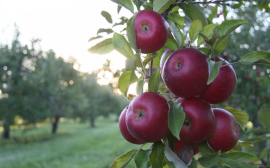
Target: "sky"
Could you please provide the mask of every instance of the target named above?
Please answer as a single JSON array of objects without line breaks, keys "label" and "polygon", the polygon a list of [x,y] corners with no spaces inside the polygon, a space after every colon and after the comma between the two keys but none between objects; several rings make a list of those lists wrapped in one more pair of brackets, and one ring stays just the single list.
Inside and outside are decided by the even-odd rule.
[{"label": "sky", "polygon": [[[14,36],[14,24],[16,24],[21,34],[19,39],[22,44],[29,44],[33,38],[37,38],[41,39],[40,47],[45,51],[52,49],[56,52],[57,56],[63,56],[66,60],[70,56],[76,57],[81,66],[81,71],[91,71],[98,68],[101,68],[106,59],[111,59],[113,69],[120,69],[124,68],[125,62],[125,57],[118,52],[114,51],[106,55],[96,55],[90,53],[86,50],[99,41],[88,42],[90,37],[95,37],[99,28],[110,28],[112,27],[100,13],[104,10],[110,13],[113,19],[113,23],[121,21],[118,19],[122,16],[131,17],[133,13],[123,8],[118,16],[117,11],[117,4],[109,0],[38,0],[0,0],[0,43],[5,44],[10,44]],[[99,34],[105,36],[107,34]]]}]

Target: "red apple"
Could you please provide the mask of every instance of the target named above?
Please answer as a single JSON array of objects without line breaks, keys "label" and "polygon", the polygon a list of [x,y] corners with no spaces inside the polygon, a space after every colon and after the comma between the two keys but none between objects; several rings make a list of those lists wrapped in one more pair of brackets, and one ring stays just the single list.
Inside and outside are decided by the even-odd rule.
[{"label": "red apple", "polygon": [[199,98],[195,98],[185,99],[180,98],[176,100],[181,104],[186,115],[184,123],[180,131],[180,139],[183,141],[191,143],[198,143],[203,141],[207,139],[213,134],[215,127],[215,117],[213,112],[209,104],[203,100]]},{"label": "red apple", "polygon": [[140,94],[133,99],[130,104],[126,115],[126,119],[127,127],[132,136],[136,137],[135,138],[145,142],[155,142],[160,140],[165,137],[168,130],[168,113],[169,107],[165,98],[158,94],[153,92],[145,92]]},{"label": "red apple", "polygon": [[212,83],[209,84],[206,88],[200,95],[200,97],[206,101],[211,104],[216,104],[221,103],[225,101],[230,97],[234,90],[236,85],[236,80],[237,80],[235,71],[231,65],[228,65],[229,63],[223,59],[218,57],[215,57],[214,60],[216,62],[221,61],[225,61],[222,65],[217,76]]},{"label": "red apple", "polygon": [[179,154],[178,153],[181,149],[183,147],[187,145],[194,145],[194,149],[193,152],[195,156],[198,152],[199,154],[199,149],[198,144],[194,144],[190,143],[180,140],[179,140],[175,138],[174,149],[175,154]]},{"label": "red apple", "polygon": [[137,49],[141,49],[142,54],[143,53],[152,53],[157,51],[163,47],[167,40],[168,36],[168,27],[165,19],[158,13],[154,11],[150,10],[144,10],[135,15],[135,32]]},{"label": "red apple", "polygon": [[120,131],[123,137],[129,142],[135,144],[142,144],[145,142],[140,141],[132,136],[128,130],[126,124],[126,112],[128,108],[127,106],[121,113],[119,119],[119,125]]},{"label": "red apple", "polygon": [[194,97],[199,94],[207,87],[207,83],[209,75],[209,69],[207,61],[207,57],[204,53],[197,49],[191,48],[183,48],[173,53],[166,61],[163,68],[162,77],[168,89],[174,94],[179,97],[190,98]]},{"label": "red apple", "polygon": [[237,144],[239,136],[239,130],[237,122],[234,116],[229,112],[223,109],[218,108],[214,108],[213,110],[215,117],[216,122],[216,126],[214,132],[210,138],[207,141],[210,147],[216,152],[220,150],[221,150],[222,153],[230,150]]}]

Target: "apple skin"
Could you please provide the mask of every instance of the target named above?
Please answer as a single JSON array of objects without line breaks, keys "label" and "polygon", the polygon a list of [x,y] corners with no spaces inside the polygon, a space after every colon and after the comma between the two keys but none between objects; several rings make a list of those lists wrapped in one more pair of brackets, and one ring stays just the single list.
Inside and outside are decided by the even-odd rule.
[{"label": "apple skin", "polygon": [[[189,144],[192,145],[192,143],[184,142],[186,141],[179,140],[175,138],[174,149],[175,154],[177,155],[181,148]],[[194,144],[194,149],[193,152],[195,156],[198,152],[199,154],[199,149],[198,144]]]},{"label": "apple skin", "polygon": [[126,121],[127,127],[132,136],[141,141],[146,142],[155,142],[160,140],[165,137],[169,129],[168,126],[168,113],[169,107],[165,98],[158,94],[153,92],[144,92],[135,97],[131,102],[128,109],[126,116]]},{"label": "apple skin", "polygon": [[214,132],[210,138],[207,141],[210,147],[216,152],[220,150],[223,153],[230,150],[237,144],[239,137],[239,131],[238,124],[234,116],[229,112],[223,109],[218,108],[214,108],[213,110],[215,117],[216,122],[216,126]]},{"label": "apple skin", "polygon": [[[215,62],[222,61],[226,61],[222,64],[223,67],[220,68],[219,73],[212,83],[209,84],[206,88],[200,95],[200,97],[206,101],[211,104],[216,104],[221,103],[225,101],[230,97],[233,92],[235,88],[237,79],[236,74],[232,66],[225,60],[221,58],[217,57],[215,57],[214,60]],[[227,66],[223,66],[224,65],[228,65]]]},{"label": "apple skin", "polygon": [[128,130],[126,124],[126,113],[128,109],[128,107],[126,107],[121,113],[119,119],[119,125],[120,131],[123,137],[129,142],[135,144],[142,144],[145,143],[133,137]]},{"label": "apple skin", "polygon": [[198,143],[208,139],[213,133],[215,128],[216,123],[215,121],[215,117],[211,107],[207,102],[201,99],[196,97],[197,98],[192,98],[186,99],[180,98],[175,101],[180,102],[186,115],[184,123],[180,131],[180,139],[183,141],[190,143]]},{"label": "apple skin", "polygon": [[170,56],[166,61],[163,68],[162,77],[168,89],[175,95],[179,97],[186,98],[190,98],[194,97],[199,94],[207,87],[207,83],[209,76],[209,69],[207,60],[207,56],[204,53],[197,49],[191,48],[184,48],[178,50],[172,54]]},{"label": "apple skin", "polygon": [[168,28],[166,20],[158,13],[154,11],[150,10],[144,10],[135,15],[135,33],[137,49],[141,49],[141,53],[153,53],[157,51],[163,47],[167,40],[168,36]]}]

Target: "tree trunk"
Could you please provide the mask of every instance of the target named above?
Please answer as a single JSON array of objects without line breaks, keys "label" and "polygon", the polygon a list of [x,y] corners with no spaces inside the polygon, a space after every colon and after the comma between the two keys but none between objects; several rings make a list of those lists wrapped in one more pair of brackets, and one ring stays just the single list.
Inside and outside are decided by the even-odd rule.
[{"label": "tree trunk", "polygon": [[9,139],[10,137],[10,132],[9,125],[6,118],[4,118],[3,121],[3,127],[4,129],[2,133],[2,138],[5,139]]},{"label": "tree trunk", "polygon": [[90,124],[91,128],[95,128],[95,119],[93,115],[90,115]]},{"label": "tree trunk", "polygon": [[52,122],[52,134],[55,134],[57,131],[58,124],[60,117],[61,116],[55,116],[54,120]]}]

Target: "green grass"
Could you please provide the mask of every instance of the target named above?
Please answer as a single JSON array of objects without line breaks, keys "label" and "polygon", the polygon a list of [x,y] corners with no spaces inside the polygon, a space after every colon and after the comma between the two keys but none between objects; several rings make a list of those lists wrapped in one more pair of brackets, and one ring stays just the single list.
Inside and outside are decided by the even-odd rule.
[{"label": "green grass", "polygon": [[[128,143],[122,136],[119,130],[117,121],[116,123],[114,119],[109,119],[99,118],[96,123],[96,128],[90,128],[88,123],[83,124],[79,123],[60,123],[57,135],[51,135],[50,132],[51,128],[50,125],[32,129],[27,131],[17,130],[11,132],[12,141],[4,141],[0,139],[0,168],[109,168],[115,158],[132,149],[138,149],[140,146]],[[128,168],[135,167],[132,160],[128,167]]]}]

